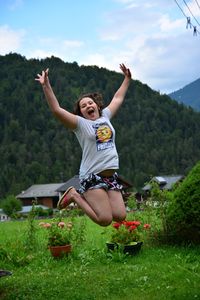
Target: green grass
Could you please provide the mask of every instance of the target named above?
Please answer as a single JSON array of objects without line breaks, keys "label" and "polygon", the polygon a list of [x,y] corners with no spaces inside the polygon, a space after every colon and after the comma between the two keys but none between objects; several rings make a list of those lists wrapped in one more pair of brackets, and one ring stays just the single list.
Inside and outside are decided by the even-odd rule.
[{"label": "green grass", "polygon": [[86,217],[86,239],[84,243],[73,250],[72,254],[67,257],[60,259],[56,259],[52,258],[46,246],[42,230],[37,231],[36,249],[27,251],[27,245],[23,243],[26,239],[27,221],[19,222],[16,221],[0,223],[0,268],[9,270],[13,272],[12,276],[0,278],[0,299],[27,300],[31,299],[38,300],[54,299],[81,300],[101,300],[105,299],[114,300],[135,300],[139,299],[146,300],[181,300],[200,299],[200,247],[155,246],[145,242],[138,256],[126,256],[119,253],[108,254],[106,249],[105,244],[108,239],[109,228],[103,228],[95,224]]}]

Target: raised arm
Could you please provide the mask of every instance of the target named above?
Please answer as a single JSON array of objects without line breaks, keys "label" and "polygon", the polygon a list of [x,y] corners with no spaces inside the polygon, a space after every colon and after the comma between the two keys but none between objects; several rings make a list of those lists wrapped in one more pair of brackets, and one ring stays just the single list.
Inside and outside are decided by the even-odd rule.
[{"label": "raised arm", "polygon": [[123,102],[127,91],[131,80],[131,73],[129,69],[123,64],[120,64],[120,68],[123,73],[124,73],[125,77],[121,85],[117,91],[116,92],[113,98],[108,106],[111,112],[111,115],[114,116],[122,104]]},{"label": "raised arm", "polygon": [[75,129],[77,126],[77,116],[60,107],[59,103],[54,93],[50,83],[49,80],[48,75],[49,69],[46,69],[46,71],[42,71],[42,74],[37,74],[37,78],[34,79],[39,82],[42,85],[45,96],[49,106],[52,112],[55,116],[57,118],[68,128],[71,129]]}]

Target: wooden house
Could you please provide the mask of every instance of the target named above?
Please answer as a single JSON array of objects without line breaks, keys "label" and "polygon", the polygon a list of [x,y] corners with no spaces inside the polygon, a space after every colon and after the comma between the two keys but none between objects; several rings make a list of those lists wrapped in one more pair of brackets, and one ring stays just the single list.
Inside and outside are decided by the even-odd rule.
[{"label": "wooden house", "polygon": [[183,175],[164,175],[160,176],[156,176],[151,179],[149,183],[145,185],[142,189],[144,193],[148,193],[151,190],[152,182],[156,182],[159,186],[161,190],[172,190],[172,189],[174,186],[175,185],[182,181],[184,177]]},{"label": "wooden house", "polygon": [[[36,201],[38,205],[42,205],[46,206],[50,208],[55,208],[57,207],[57,203],[60,198],[65,191],[71,186],[73,186],[78,190],[80,186],[79,176],[75,174],[75,176],[68,180],[67,182],[63,183],[41,184],[39,184],[33,185],[26,190],[17,195],[16,198],[20,199],[22,201],[23,205],[23,206],[27,206],[31,205],[34,200]],[[123,178],[124,177],[119,176],[120,181],[123,186],[123,193],[124,197],[128,195],[127,189],[131,188],[132,184]]]},{"label": "wooden house", "polygon": [[33,204],[31,203],[35,200],[38,205],[42,205],[46,206],[50,208],[56,208],[58,200],[61,195],[60,194],[57,190],[59,187],[63,185],[63,183],[54,183],[50,184],[39,184],[33,185],[26,190],[17,195],[16,198],[20,199],[22,202],[24,207],[25,206],[29,206]]}]

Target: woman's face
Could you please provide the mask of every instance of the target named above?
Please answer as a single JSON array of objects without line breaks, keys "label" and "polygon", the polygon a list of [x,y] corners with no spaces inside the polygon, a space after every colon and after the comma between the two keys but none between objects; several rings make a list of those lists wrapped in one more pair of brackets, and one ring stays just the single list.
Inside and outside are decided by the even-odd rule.
[{"label": "woman's face", "polygon": [[80,99],[79,105],[82,116],[87,119],[94,120],[98,119],[100,116],[99,112],[99,108],[97,104],[96,104],[92,98],[87,97]]}]

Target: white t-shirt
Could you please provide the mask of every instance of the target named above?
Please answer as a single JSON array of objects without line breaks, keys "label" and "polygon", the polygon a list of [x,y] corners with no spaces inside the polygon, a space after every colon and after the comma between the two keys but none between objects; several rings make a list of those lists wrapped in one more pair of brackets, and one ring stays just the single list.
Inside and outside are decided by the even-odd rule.
[{"label": "white t-shirt", "polygon": [[80,178],[81,179],[87,175],[92,173],[96,174],[104,170],[111,169],[119,169],[119,160],[118,155],[115,144],[115,131],[110,121],[111,113],[109,109],[105,108],[102,112],[102,116],[94,121],[86,119],[82,117],[78,116],[78,123],[77,127],[74,131],[82,149],[82,159],[79,172]]}]

